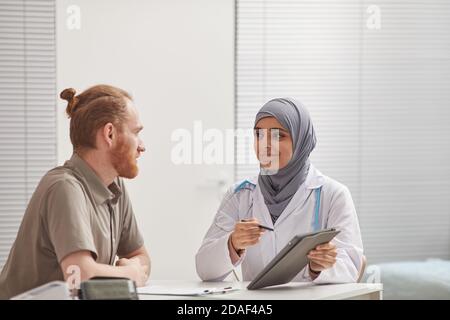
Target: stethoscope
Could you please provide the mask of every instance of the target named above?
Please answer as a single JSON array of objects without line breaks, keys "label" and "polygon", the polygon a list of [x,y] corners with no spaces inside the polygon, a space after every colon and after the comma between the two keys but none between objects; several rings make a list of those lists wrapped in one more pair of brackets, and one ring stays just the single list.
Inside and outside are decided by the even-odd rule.
[{"label": "stethoscope", "polygon": [[321,193],[321,189],[322,187],[321,186],[315,189],[315,200],[316,200],[314,212],[313,222],[312,227],[314,232],[318,231],[321,229],[320,220],[320,207]]}]

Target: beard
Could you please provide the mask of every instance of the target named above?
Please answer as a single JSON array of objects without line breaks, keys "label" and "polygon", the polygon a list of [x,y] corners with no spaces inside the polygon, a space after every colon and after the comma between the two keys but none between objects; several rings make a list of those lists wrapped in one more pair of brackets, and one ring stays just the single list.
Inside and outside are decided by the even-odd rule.
[{"label": "beard", "polygon": [[116,147],[112,151],[111,158],[112,156],[112,164],[114,168],[117,172],[119,177],[131,179],[135,178],[138,174],[139,169],[136,160],[136,156],[134,150],[130,148],[129,144],[126,143],[122,137],[118,139]]}]

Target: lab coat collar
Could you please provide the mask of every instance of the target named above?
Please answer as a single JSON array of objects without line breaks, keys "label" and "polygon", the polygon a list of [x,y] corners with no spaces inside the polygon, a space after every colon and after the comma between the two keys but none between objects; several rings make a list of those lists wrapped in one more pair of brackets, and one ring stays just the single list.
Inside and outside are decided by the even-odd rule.
[{"label": "lab coat collar", "polygon": [[306,189],[315,189],[320,187],[324,185],[325,180],[325,176],[311,164],[310,163],[310,167],[305,182],[304,182]]}]

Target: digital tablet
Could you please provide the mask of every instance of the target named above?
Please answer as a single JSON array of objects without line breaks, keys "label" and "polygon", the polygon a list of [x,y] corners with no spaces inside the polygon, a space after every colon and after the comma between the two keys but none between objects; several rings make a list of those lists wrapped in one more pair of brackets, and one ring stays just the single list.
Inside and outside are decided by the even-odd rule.
[{"label": "digital tablet", "polygon": [[270,286],[284,284],[289,282],[307,265],[309,261],[307,257],[308,253],[318,245],[330,242],[340,231],[333,228],[329,229],[325,229],[317,232],[294,236],[288,243],[271,261],[254,279],[246,288],[250,290],[258,289]]}]

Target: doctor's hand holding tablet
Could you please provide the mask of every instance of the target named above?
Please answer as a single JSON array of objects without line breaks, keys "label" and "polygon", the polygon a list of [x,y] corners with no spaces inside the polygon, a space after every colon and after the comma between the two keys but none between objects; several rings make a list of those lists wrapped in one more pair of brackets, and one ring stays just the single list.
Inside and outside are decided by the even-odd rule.
[{"label": "doctor's hand holding tablet", "polygon": [[308,255],[309,263],[309,269],[312,279],[316,278],[320,272],[333,267],[336,262],[337,253],[337,249],[335,245],[330,242],[328,243],[317,246],[314,250],[310,251]]}]

